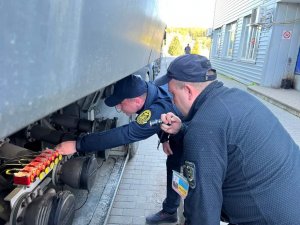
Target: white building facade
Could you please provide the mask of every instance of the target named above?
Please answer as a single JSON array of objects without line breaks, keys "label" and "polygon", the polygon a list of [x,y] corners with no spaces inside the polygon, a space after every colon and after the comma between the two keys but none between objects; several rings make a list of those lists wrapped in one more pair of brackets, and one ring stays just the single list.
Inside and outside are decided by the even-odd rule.
[{"label": "white building facade", "polygon": [[300,55],[299,51],[300,41],[300,0],[285,0],[281,1],[271,0],[216,0],[214,22],[212,36],[212,47],[210,57],[213,67],[215,67],[219,73],[229,76],[246,84],[256,83],[262,86],[279,88],[284,84],[292,83],[296,90],[300,90]]}]

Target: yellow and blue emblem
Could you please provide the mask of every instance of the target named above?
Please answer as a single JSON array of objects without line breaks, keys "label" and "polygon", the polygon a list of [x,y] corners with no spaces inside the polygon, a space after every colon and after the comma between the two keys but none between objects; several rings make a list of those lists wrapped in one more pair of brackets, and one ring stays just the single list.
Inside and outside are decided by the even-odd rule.
[{"label": "yellow and blue emblem", "polygon": [[145,124],[150,120],[151,116],[151,111],[149,110],[145,110],[141,113],[140,113],[136,119],[136,122],[141,125]]}]

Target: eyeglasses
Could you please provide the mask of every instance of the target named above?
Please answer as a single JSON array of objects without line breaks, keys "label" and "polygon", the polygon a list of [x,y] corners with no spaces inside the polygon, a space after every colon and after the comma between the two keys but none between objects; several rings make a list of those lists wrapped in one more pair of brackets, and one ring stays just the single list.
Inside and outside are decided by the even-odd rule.
[{"label": "eyeglasses", "polygon": [[122,110],[123,104],[124,104],[126,99],[124,99],[124,100],[115,106],[115,108],[118,113],[122,112]]}]

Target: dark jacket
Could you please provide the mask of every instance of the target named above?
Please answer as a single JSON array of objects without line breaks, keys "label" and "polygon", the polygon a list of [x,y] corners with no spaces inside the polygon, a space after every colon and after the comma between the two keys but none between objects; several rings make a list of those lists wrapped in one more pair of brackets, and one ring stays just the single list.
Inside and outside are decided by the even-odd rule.
[{"label": "dark jacket", "polygon": [[300,224],[300,153],[299,148],[274,115],[257,99],[244,91],[224,87],[221,82],[215,81],[208,86],[196,99],[187,117],[188,125],[184,133],[184,163],[192,162],[195,166],[194,179],[195,187],[190,189],[184,205],[188,225],[220,225],[221,210],[227,215],[231,223],[242,225],[257,225],[270,224],[274,225],[291,224]]},{"label": "dark jacket", "polygon": [[[103,150],[127,144],[146,139],[156,133],[160,135],[160,126],[150,126],[149,123],[144,124],[140,125],[135,121],[129,122],[129,124],[122,126],[106,131],[93,133],[88,135],[86,135],[77,139],[76,144],[77,151],[82,152],[103,151]],[[173,112],[177,114],[176,107],[175,109],[171,99],[168,93],[162,87],[158,87],[151,83],[147,83],[148,90],[147,91],[147,97],[144,105],[142,109],[137,113],[139,114],[146,110],[150,110],[151,114],[150,120],[159,119],[161,114],[169,112]]]}]

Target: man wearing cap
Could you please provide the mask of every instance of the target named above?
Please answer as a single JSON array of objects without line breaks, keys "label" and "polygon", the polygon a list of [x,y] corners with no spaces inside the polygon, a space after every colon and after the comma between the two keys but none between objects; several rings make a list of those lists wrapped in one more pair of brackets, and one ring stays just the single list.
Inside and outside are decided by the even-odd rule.
[{"label": "man wearing cap", "polygon": [[114,86],[114,91],[112,95],[105,99],[105,104],[111,107],[115,107],[128,115],[138,114],[137,119],[126,125],[102,132],[97,132],[83,136],[74,141],[69,141],[61,143],[57,147],[61,154],[72,154],[76,152],[92,152],[99,151],[143,140],[157,133],[163,143],[164,152],[168,155],[166,163],[167,169],[167,196],[163,203],[163,209],[157,213],[146,218],[147,224],[168,223],[173,223],[177,221],[177,211],[180,201],[180,197],[172,188],[172,170],[179,171],[181,165],[182,141],[170,139],[168,143],[168,135],[163,135],[159,126],[150,126],[149,121],[159,119],[161,114],[171,111],[178,115],[178,111],[173,104],[169,93],[162,88],[143,80],[139,76],[131,75],[119,81]]},{"label": "man wearing cap", "polygon": [[160,84],[168,82],[170,91],[173,95],[175,104],[184,115],[184,124],[173,112],[161,115],[162,122],[161,129],[178,137],[183,136],[183,175],[188,186],[188,191],[184,204],[184,214],[186,218],[186,225],[204,225],[219,224],[220,215],[232,224],[245,225],[255,225],[270,224],[274,225],[291,224],[300,224],[300,153],[299,148],[277,119],[267,107],[254,97],[248,93],[235,88],[224,87],[222,82],[215,80],[216,76],[207,58],[197,55],[185,55],[177,58],[168,66],[167,74],[160,79]]}]

